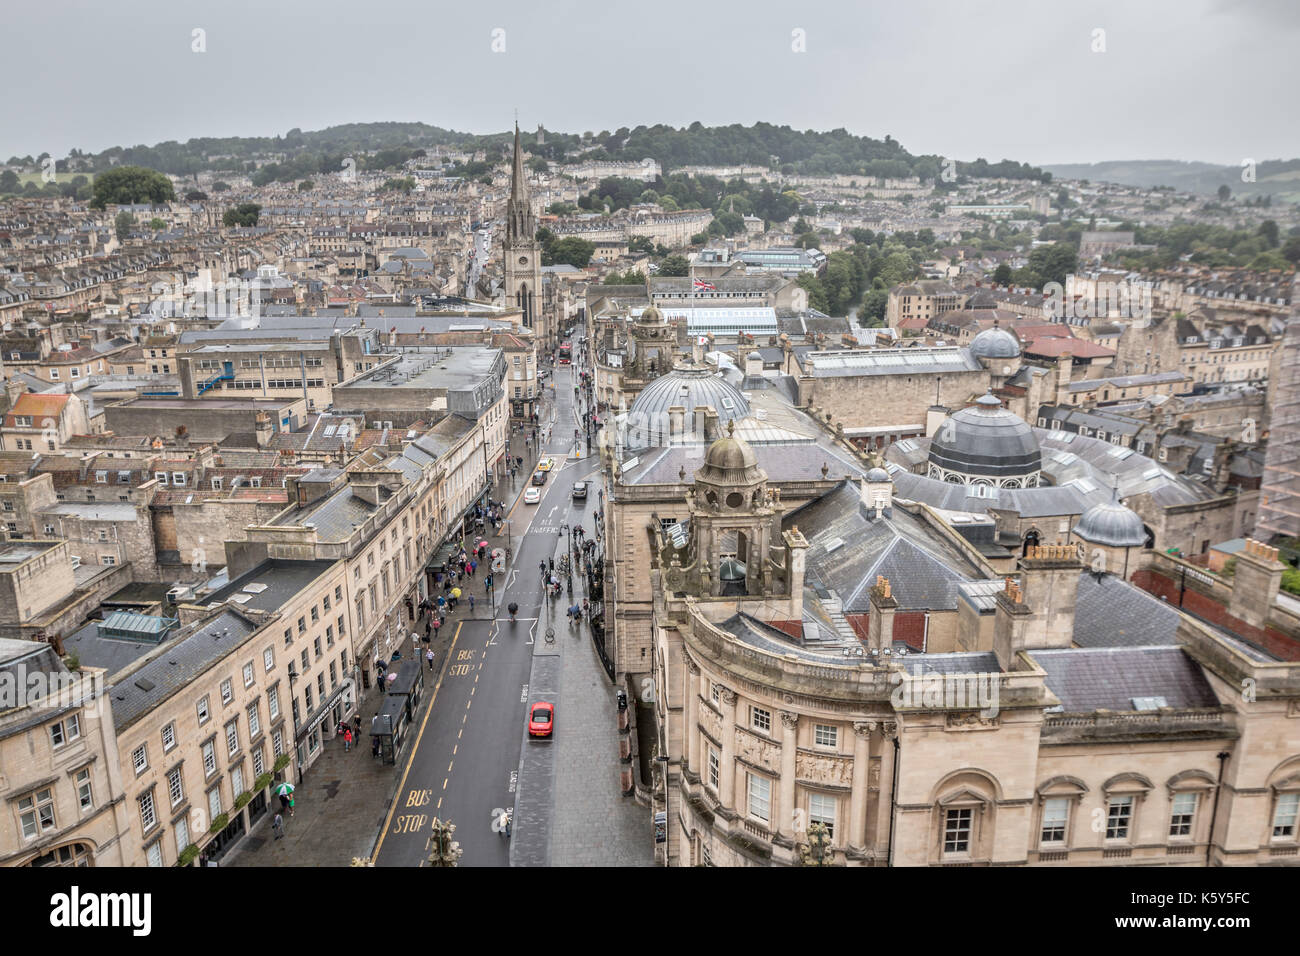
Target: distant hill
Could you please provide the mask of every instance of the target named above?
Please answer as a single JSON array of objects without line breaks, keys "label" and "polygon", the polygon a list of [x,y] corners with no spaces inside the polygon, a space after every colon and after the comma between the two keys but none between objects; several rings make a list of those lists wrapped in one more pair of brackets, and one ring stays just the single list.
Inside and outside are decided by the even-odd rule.
[{"label": "distant hill", "polygon": [[1042,168],[1058,179],[1082,179],[1148,188],[1163,186],[1210,196],[1216,194],[1221,185],[1228,185],[1234,196],[1254,197],[1268,195],[1285,202],[1300,202],[1300,159],[1261,161],[1256,168],[1256,183],[1241,182],[1241,166],[1223,166],[1201,162],[1184,162],[1172,160],[1147,160],[1113,161],[1088,164],[1069,164],[1047,165]]},{"label": "distant hill", "polygon": [[[581,150],[583,158],[623,160],[657,159],[665,173],[684,165],[756,165],[812,175],[838,174],[890,178],[917,176],[924,180],[938,179],[943,157],[912,154],[888,134],[881,140],[852,134],[841,128],[829,131],[801,130],[765,123],[708,127],[697,122],[681,129],[660,124],[578,135],[546,130],[543,144],[532,131],[522,134],[526,150],[554,162],[574,162],[573,152]],[[431,146],[450,146],[499,154],[509,148],[513,131],[483,135],[463,133],[419,123],[351,123],[308,133],[296,128],[281,136],[205,138],[106,149],[93,155],[74,150],[67,159],[59,159],[59,171],[94,173],[122,164],[145,166],[179,177],[205,172],[249,173],[273,165],[262,177],[285,182],[337,171],[345,158],[356,157],[358,169],[393,169]],[[1041,169],[1008,159],[993,162],[980,158],[957,162],[957,176],[976,179],[997,177],[1048,182],[1052,177]],[[11,157],[10,165],[35,166],[32,157]]]}]

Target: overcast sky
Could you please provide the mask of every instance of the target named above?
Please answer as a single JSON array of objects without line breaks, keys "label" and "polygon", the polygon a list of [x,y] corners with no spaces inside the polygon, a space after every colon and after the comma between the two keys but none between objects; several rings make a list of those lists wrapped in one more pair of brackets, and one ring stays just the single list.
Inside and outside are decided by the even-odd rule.
[{"label": "overcast sky", "polygon": [[[637,4],[600,0],[455,0],[308,0],[49,0],[6,6],[5,93],[0,111],[0,157],[186,139],[197,136],[266,135],[356,121],[409,120],[478,133],[507,129],[517,108],[521,125],[576,132],[653,124],[767,122],[896,138],[913,153],[1048,163],[1132,159],[1187,159],[1228,163],[1300,156],[1300,0],[1126,0],[1087,3],[1068,0],[660,0]],[[206,53],[192,52],[194,29],[205,30]],[[492,52],[493,30],[504,29],[505,52]],[[793,52],[794,30],[802,30],[806,52]]]}]

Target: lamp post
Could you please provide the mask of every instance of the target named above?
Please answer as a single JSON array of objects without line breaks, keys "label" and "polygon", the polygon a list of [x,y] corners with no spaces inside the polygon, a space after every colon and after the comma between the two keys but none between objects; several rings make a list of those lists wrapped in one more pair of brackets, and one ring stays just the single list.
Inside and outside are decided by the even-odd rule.
[{"label": "lamp post", "polygon": [[807,830],[808,843],[799,845],[799,849],[802,865],[807,866],[832,866],[832,857],[830,853],[830,834],[825,824],[819,821],[811,823]]},{"label": "lamp post", "polygon": [[463,848],[451,838],[456,829],[455,825],[435,817],[431,824],[433,832],[426,842],[426,850],[430,851],[426,859],[428,865],[438,867],[456,867],[463,853]]}]

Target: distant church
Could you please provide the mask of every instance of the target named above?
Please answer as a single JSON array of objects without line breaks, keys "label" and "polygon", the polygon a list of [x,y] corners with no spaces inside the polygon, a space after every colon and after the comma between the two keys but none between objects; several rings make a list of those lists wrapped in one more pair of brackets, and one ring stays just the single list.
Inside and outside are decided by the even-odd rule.
[{"label": "distant church", "polygon": [[504,287],[507,306],[514,306],[522,311],[522,325],[533,331],[540,345],[546,346],[547,341],[541,309],[542,295],[541,250],[536,238],[537,225],[528,194],[518,124],[516,123],[513,158],[511,189],[506,212],[506,229],[503,244]]}]

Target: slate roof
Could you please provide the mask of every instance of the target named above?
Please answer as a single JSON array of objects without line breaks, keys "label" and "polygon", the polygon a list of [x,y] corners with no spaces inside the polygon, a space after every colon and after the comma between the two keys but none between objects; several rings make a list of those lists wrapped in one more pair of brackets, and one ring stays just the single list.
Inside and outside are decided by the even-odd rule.
[{"label": "slate roof", "polygon": [[185,687],[214,663],[237,648],[256,628],[246,619],[226,610],[181,639],[163,645],[153,659],[129,673],[109,689],[114,723],[119,732],[149,710]]},{"label": "slate roof", "polygon": [[923,521],[900,508],[893,508],[888,516],[868,518],[856,483],[845,481],[829,493],[783,516],[783,530],[797,525],[810,544],[806,557],[806,580],[810,585],[836,591],[846,613],[868,613],[870,609],[869,589],[881,574],[889,579],[900,610],[951,610],[957,607],[958,587],[984,575],[958,550],[934,532]]},{"label": "slate roof", "polygon": [[1028,654],[1046,673],[1046,685],[1060,699],[1064,712],[1077,713],[1104,709],[1120,712],[1134,713],[1132,699],[1138,697],[1163,697],[1171,708],[1217,708],[1219,702],[1199,665],[1178,646],[1145,646],[1032,650]]}]

